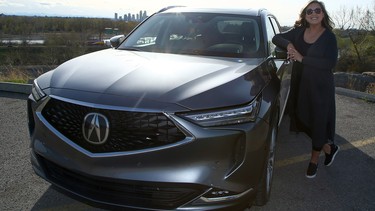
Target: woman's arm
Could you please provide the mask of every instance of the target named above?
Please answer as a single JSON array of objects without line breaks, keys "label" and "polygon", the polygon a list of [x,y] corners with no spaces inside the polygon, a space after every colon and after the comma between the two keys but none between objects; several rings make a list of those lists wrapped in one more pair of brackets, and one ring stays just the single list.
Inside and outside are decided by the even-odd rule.
[{"label": "woman's arm", "polygon": [[303,56],[297,51],[293,43],[296,39],[296,37],[304,30],[301,28],[294,28],[290,30],[283,33],[278,34],[273,37],[272,42],[279,47],[284,49],[287,50],[288,55],[288,59],[293,59],[291,60],[302,62],[302,60]]},{"label": "woman's arm", "polygon": [[291,43],[292,45],[295,40],[296,35],[297,37],[298,31],[301,29],[297,28],[292,28],[291,30],[281,33],[277,34],[273,37],[272,42],[279,47],[283,48],[283,49],[287,50],[287,48],[290,43]]}]

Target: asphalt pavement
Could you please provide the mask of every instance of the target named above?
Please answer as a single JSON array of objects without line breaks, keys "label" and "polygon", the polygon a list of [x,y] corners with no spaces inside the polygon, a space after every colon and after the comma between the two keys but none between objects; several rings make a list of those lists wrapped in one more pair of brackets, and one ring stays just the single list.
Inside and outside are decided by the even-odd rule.
[{"label": "asphalt pavement", "polygon": [[[341,148],[332,166],[326,168],[323,164],[324,157],[322,154],[317,176],[313,179],[307,179],[304,174],[308,164],[311,143],[308,137],[302,133],[292,135],[288,130],[288,117],[284,118],[279,133],[276,155],[276,164],[270,202],[262,207],[253,207],[249,210],[263,211],[286,210],[375,210],[375,104],[368,101],[336,94],[337,112],[336,142]],[[34,174],[29,159],[29,141],[27,125],[27,95],[0,91],[0,158],[1,162],[0,167],[0,210],[31,210],[35,211],[56,210],[76,210],[89,211],[100,210],[72,199],[56,191],[46,182]]]}]

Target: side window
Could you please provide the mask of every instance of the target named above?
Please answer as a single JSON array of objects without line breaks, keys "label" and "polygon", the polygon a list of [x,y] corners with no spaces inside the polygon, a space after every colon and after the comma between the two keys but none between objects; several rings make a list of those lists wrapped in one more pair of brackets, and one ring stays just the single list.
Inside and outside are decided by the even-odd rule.
[{"label": "side window", "polygon": [[275,50],[276,46],[272,43],[272,39],[275,35],[274,27],[273,26],[271,20],[273,18],[269,17],[267,21],[266,19],[266,26],[267,38],[268,48],[269,52],[268,50],[268,55],[271,55]]},{"label": "side window", "polygon": [[280,31],[278,23],[275,19],[276,18],[270,17],[270,20],[273,26],[273,28],[275,32],[275,34],[281,33],[280,32]]}]

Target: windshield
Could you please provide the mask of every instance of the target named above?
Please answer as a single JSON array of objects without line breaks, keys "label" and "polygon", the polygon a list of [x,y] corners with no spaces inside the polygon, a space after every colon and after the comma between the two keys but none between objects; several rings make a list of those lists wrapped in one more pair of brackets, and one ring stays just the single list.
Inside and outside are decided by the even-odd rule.
[{"label": "windshield", "polygon": [[261,44],[263,39],[261,35],[257,17],[238,15],[233,15],[206,13],[161,13],[153,16],[136,29],[132,34],[130,34],[118,49],[166,53],[200,55],[232,57],[250,57],[254,58],[262,56],[264,45]]}]

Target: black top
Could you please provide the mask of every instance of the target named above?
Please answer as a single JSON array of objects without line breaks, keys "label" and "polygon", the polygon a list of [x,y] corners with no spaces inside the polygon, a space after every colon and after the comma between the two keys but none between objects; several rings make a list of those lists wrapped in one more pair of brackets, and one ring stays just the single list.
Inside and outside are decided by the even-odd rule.
[{"label": "black top", "polygon": [[[314,43],[310,44],[306,43],[303,38],[305,29],[304,27],[298,27],[290,30],[284,33],[278,34],[273,38],[273,43],[282,48],[286,49],[287,45],[291,42],[295,47],[304,57],[302,63],[295,62],[292,74],[292,83],[297,84],[291,91],[292,99],[295,98],[296,114],[297,119],[303,124],[304,131],[312,138],[313,148],[317,150],[321,149],[325,143],[329,140],[333,141],[335,133],[335,91],[333,74],[332,70],[336,64],[338,55],[337,43],[335,35],[330,30],[326,29],[320,37]],[[297,78],[294,75],[299,74]]]}]

